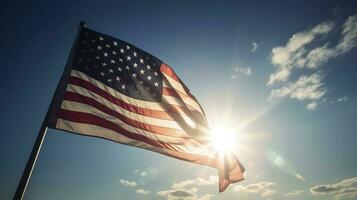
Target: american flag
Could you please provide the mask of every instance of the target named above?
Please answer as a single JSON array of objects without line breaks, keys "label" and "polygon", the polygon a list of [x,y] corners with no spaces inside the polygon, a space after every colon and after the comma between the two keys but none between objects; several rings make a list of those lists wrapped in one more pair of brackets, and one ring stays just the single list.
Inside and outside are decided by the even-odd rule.
[{"label": "american flag", "polygon": [[62,79],[59,88],[64,88],[63,92],[56,92],[55,100],[50,106],[58,108],[51,110],[48,122],[50,128],[59,129],[78,134],[98,137],[128,145],[142,148],[183,160],[212,167],[219,168],[220,180],[220,191],[224,190],[230,183],[239,181],[243,179],[242,174],[244,170],[236,158],[220,159],[211,150],[207,143],[208,125],[203,109],[185,85],[170,67],[157,58],[129,43],[84,27],[82,27],[74,47],[67,72]]}]

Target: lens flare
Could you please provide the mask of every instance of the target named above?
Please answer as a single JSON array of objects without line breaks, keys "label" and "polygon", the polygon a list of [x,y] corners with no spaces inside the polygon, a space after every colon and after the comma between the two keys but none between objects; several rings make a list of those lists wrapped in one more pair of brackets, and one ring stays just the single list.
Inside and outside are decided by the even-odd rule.
[{"label": "lens flare", "polygon": [[298,173],[293,163],[282,157],[281,155],[274,151],[269,151],[268,154],[269,161],[278,169],[288,174],[289,174],[302,181],[305,181],[305,179],[302,175]]}]

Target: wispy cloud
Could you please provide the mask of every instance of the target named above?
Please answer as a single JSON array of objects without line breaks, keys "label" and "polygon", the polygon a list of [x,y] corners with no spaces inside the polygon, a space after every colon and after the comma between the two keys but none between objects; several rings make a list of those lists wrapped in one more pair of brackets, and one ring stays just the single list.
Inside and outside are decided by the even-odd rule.
[{"label": "wispy cloud", "polygon": [[157,195],[168,198],[166,199],[168,200],[193,200],[197,199],[197,190],[196,188],[192,188],[190,189],[174,189],[159,191],[158,190]]},{"label": "wispy cloud", "polygon": [[319,99],[325,95],[326,91],[326,90],[322,82],[322,76],[319,74],[315,73],[307,76],[301,76],[297,81],[293,82],[289,82],[282,87],[280,88],[271,90],[270,96],[268,100],[272,101],[276,98],[287,97],[292,98],[290,99],[305,100],[315,100]]},{"label": "wispy cloud", "polygon": [[345,53],[349,51],[357,46],[357,15],[353,15],[355,16],[350,16],[344,24],[343,26],[342,37],[342,38],[336,47],[336,50],[335,50],[339,55]]},{"label": "wispy cloud", "polygon": [[235,70],[236,73],[240,73],[244,75],[251,75],[252,73],[252,72],[251,68],[247,67],[246,68],[242,68],[236,67]]},{"label": "wispy cloud", "polygon": [[249,67],[243,67],[241,63],[236,67],[234,69],[234,75],[233,73],[232,78],[237,78],[242,75],[244,76],[248,76],[252,74],[253,72],[251,68]]},{"label": "wispy cloud", "polygon": [[296,178],[302,181],[306,181],[305,177],[300,174],[297,173],[295,176]]},{"label": "wispy cloud", "polygon": [[337,102],[342,103],[348,101],[349,97],[348,96],[344,96],[339,98],[338,97]]},{"label": "wispy cloud", "polygon": [[317,108],[318,104],[318,102],[314,101],[309,103],[306,105],[306,108],[309,110],[315,110]]},{"label": "wispy cloud", "polygon": [[211,200],[215,199],[215,195],[209,194],[205,194],[207,195],[204,195],[198,199],[196,200]]},{"label": "wispy cloud", "polygon": [[129,181],[124,179],[120,179],[119,182],[124,185],[128,187],[136,187],[137,185],[137,183],[133,181]]},{"label": "wispy cloud", "polygon": [[197,186],[212,185],[217,183],[218,181],[218,177],[214,175],[210,175],[207,179],[202,178],[190,179],[183,181],[175,183],[172,186],[172,188],[176,189],[177,188],[182,188],[190,186]]},{"label": "wispy cloud", "polygon": [[146,195],[150,194],[150,191],[142,189],[137,189],[136,192],[137,194]]},{"label": "wispy cloud", "polygon": [[346,179],[339,182],[333,184],[329,184],[317,185],[311,188],[310,191],[313,195],[328,195],[333,196],[334,199],[351,198],[357,197],[357,177],[353,177],[353,178]]},{"label": "wispy cloud", "polygon": [[142,171],[141,171],[137,169],[136,168],[133,172],[136,174],[140,175],[141,176],[147,176],[148,174],[148,172],[144,170]]},{"label": "wispy cloud", "polygon": [[203,178],[189,179],[175,183],[173,183],[170,189],[166,190],[159,191],[158,190],[157,195],[164,197],[168,200],[209,200],[214,199],[215,196],[210,194],[206,194],[202,196],[197,195],[198,190],[197,187],[202,186],[206,186],[216,184],[218,181],[218,177],[214,175],[212,175],[207,178]]},{"label": "wispy cloud", "polygon": [[[319,88],[318,91],[318,95],[313,98],[305,98],[293,97],[294,93],[290,93],[289,91],[293,85],[292,83],[301,81],[301,78],[315,76],[318,71],[321,71],[320,66],[326,63],[331,59],[344,54],[348,52],[357,46],[357,15],[354,15],[347,18],[345,22],[341,26],[332,21],[323,22],[311,28],[294,34],[288,41],[285,46],[277,46],[272,49],[271,59],[271,63],[276,67],[276,71],[270,75],[267,84],[268,86],[272,86],[278,83],[283,83],[281,87],[276,89],[272,89],[270,99],[272,96],[279,97],[289,96],[292,98],[303,101],[304,100],[308,100],[312,101],[306,107],[311,110],[315,109],[319,104],[317,100],[323,97],[327,89],[323,88],[322,77],[317,78],[319,82],[314,85]],[[340,32],[339,39],[336,45],[332,46],[330,41],[331,37],[329,37],[335,27],[341,27],[342,31]],[[301,68],[307,68],[297,81],[289,81],[289,79],[293,73],[293,72]],[[318,46],[316,41],[319,40],[323,41],[322,45]],[[301,90],[295,90],[295,92],[299,92]]]},{"label": "wispy cloud", "polygon": [[200,196],[196,193],[198,192],[197,188],[186,189],[178,188],[179,189],[174,189],[159,191],[158,190],[157,195],[164,197],[168,200],[211,200],[215,198],[215,196],[211,194],[206,194],[202,196]]},{"label": "wispy cloud", "polygon": [[275,185],[275,183],[262,181],[257,183],[246,185],[247,186],[238,185],[233,188],[234,191],[239,192],[243,191],[244,192],[253,193],[257,193],[261,195],[263,197],[267,197],[272,195],[276,193],[276,191],[271,189],[271,187]]},{"label": "wispy cloud", "polygon": [[260,195],[263,197],[267,197],[272,195],[276,193],[276,191],[274,190],[267,189]]},{"label": "wispy cloud", "polygon": [[303,190],[295,190],[291,192],[285,194],[285,196],[295,196],[299,195],[303,193]]},{"label": "wispy cloud", "polygon": [[252,41],[251,43],[252,47],[251,51],[254,52],[257,50],[258,50],[259,46],[256,42]]},{"label": "wispy cloud", "polygon": [[339,103],[344,103],[348,101],[349,99],[349,97],[347,96],[344,96],[337,98],[333,100],[330,100],[329,102],[330,104]]},{"label": "wispy cloud", "polygon": [[304,47],[311,42],[316,38],[327,34],[331,31],[334,25],[330,22],[324,22],[311,29],[306,30],[295,34],[291,37],[285,46],[274,47],[272,50],[272,54],[271,61],[273,65],[277,67],[276,73],[271,74],[269,78],[268,85],[271,85],[277,82],[286,81],[290,77],[291,71],[294,67],[304,67],[306,61],[302,59],[307,59],[308,50]]}]

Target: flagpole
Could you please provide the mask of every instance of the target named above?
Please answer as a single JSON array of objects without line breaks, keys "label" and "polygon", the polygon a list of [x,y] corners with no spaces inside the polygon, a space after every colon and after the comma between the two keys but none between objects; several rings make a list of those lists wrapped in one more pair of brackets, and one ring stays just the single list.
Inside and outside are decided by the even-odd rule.
[{"label": "flagpole", "polygon": [[33,148],[29,158],[28,159],[27,163],[22,175],[20,182],[17,187],[13,200],[22,200],[27,187],[29,181],[38,156],[45,137],[46,135],[47,130],[47,126],[43,123],[40,130]]},{"label": "flagpole", "polygon": [[74,49],[77,44],[80,33],[82,28],[87,25],[82,21],[80,24],[78,33],[74,43],[71,50],[69,57],[67,61],[66,66],[55,92],[45,118],[42,124],[34,145],[30,155],[28,159],[20,181],[17,187],[16,191],[14,195],[13,200],[22,200],[24,196],[27,187],[32,173],[41,149],[44,140],[49,126],[53,123],[51,117],[51,113],[56,112],[59,106],[56,102],[60,97],[62,95],[65,88],[63,88],[63,84],[67,80],[70,70],[72,59],[74,55]]}]

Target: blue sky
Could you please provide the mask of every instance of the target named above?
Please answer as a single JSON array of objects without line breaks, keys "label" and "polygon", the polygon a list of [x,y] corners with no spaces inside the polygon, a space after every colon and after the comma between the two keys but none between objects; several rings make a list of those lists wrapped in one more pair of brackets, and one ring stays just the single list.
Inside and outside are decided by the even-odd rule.
[{"label": "blue sky", "polygon": [[167,157],[152,152],[99,139],[75,135],[55,130],[49,130],[24,199],[46,200],[81,199],[171,199],[197,200],[218,199],[228,200],[309,199],[357,199],[357,150],[356,146],[357,92],[356,76],[357,52],[357,4],[353,1],[273,1],[264,4],[260,1],[149,1],[56,1],[10,1],[1,6],[1,45],[0,114],[1,130],[0,151],[0,199],[10,199],[14,192],[63,69],[80,20],[85,20],[89,27],[127,41],[149,52],[172,66],[203,106],[211,123],[224,123],[237,129],[239,146],[236,152],[246,169],[246,180],[232,185],[219,196],[216,179],[216,170]]}]

